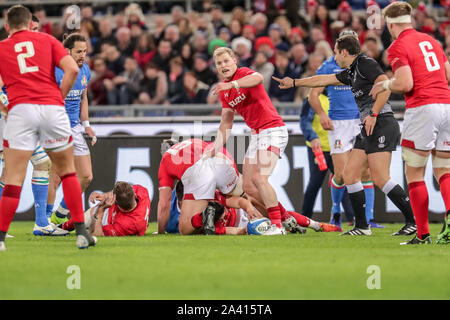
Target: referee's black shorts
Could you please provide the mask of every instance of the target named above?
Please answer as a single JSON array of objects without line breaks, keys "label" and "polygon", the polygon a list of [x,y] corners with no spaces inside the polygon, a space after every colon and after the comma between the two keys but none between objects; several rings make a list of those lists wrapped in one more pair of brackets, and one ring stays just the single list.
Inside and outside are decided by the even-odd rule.
[{"label": "referee's black shorts", "polygon": [[376,123],[373,132],[371,136],[367,136],[365,127],[363,126],[360,134],[356,138],[354,146],[354,149],[364,150],[368,154],[380,152],[388,152],[395,151],[400,139],[400,128],[398,123],[391,112],[378,115]]}]

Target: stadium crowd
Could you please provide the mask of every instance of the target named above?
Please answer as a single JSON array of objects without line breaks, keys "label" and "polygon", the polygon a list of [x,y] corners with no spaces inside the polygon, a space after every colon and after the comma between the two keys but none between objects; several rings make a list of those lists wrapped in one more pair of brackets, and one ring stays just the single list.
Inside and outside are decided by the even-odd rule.
[{"label": "stadium crowd", "polygon": [[[334,1],[336,10],[332,16],[328,2],[308,0],[300,12],[299,1],[253,1],[253,11],[247,11],[238,5],[226,13],[221,5],[210,1],[202,1],[195,11],[186,12],[182,6],[176,5],[170,7],[170,15],[151,14],[135,3],[130,4],[122,10],[112,15],[104,15],[89,4],[82,4],[81,11],[80,31],[88,40],[87,62],[92,70],[92,78],[89,85],[88,96],[90,105],[163,104],[219,103],[218,96],[211,94],[213,88],[220,80],[211,59],[214,48],[226,46],[232,48],[239,56],[239,66],[250,67],[264,76],[264,86],[273,102],[289,102],[302,103],[310,90],[303,88],[280,90],[271,76],[299,78],[314,75],[324,60],[333,55],[333,49],[336,38],[343,29],[350,28],[357,32],[363,52],[377,60],[390,77],[386,51],[391,41],[386,28],[368,30],[365,11],[360,1]],[[447,54],[450,54],[450,21],[439,23],[422,2],[414,10],[414,24],[416,29],[432,35],[443,44]],[[43,7],[35,7],[33,13],[40,19],[40,30],[62,40],[70,25],[70,11],[65,8],[60,22],[50,22]],[[367,1],[364,6],[386,6],[390,1]],[[445,15],[450,17],[450,1],[443,1]]]}]

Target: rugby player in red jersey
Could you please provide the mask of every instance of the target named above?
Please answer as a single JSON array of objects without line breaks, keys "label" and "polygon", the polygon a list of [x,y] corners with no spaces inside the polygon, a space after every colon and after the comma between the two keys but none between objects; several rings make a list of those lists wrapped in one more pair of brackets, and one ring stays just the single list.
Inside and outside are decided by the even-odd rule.
[{"label": "rugby player in red jersey", "polygon": [[[150,213],[151,202],[147,189],[140,185],[132,185],[126,182],[118,181],[110,192],[101,194],[97,192],[93,192],[89,198],[90,202],[100,201],[100,203],[85,212],[85,220],[90,232],[94,236],[143,236],[148,228],[148,221]],[[73,231],[73,222],[70,220],[61,225],[64,230]]]},{"label": "rugby player in red jersey", "polygon": [[[76,80],[79,68],[60,42],[50,35],[30,31],[32,15],[27,8],[19,5],[8,9],[6,27],[10,37],[0,42],[0,80],[5,84],[9,99],[8,112],[8,120],[6,124],[3,141],[5,165],[7,169],[6,183],[0,203],[0,251],[5,250],[5,237],[18,205],[28,162],[38,142],[48,152],[55,170],[61,178],[65,197],[74,221],[77,235],[76,244],[80,249],[95,245],[96,239],[88,234],[85,227],[80,185],[75,173],[72,142],[69,120],[64,108],[64,99]],[[57,85],[54,74],[55,66],[59,66],[65,72],[61,87]]]},{"label": "rugby player in red jersey", "polygon": [[209,158],[204,157],[204,153],[207,148],[208,143],[199,139],[190,139],[177,143],[167,139],[162,145],[161,152],[163,156],[160,164],[158,176],[159,182],[158,225],[158,233],[164,234],[170,215],[171,198],[175,180],[182,180],[184,187],[184,202],[180,213],[179,228],[180,234],[186,235],[194,233],[195,229],[192,225],[191,220],[192,216],[197,213],[203,212],[203,225],[208,226],[207,229],[214,233],[214,209],[208,206],[208,202],[213,200],[217,188],[224,194],[230,194],[235,190],[239,180],[239,173],[233,160],[225,149],[217,153],[217,157]]},{"label": "rugby player in red jersey", "polygon": [[433,37],[415,30],[411,23],[411,17],[412,7],[406,2],[395,2],[386,7],[383,12],[389,31],[394,41],[388,49],[388,60],[394,73],[394,77],[381,83],[377,83],[372,89],[371,94],[375,97],[381,92],[387,90],[399,93],[404,93],[406,105],[401,143],[406,176],[409,187],[409,195],[417,226],[417,235],[409,241],[401,244],[420,244],[431,243],[428,224],[428,208],[429,202],[427,189],[424,180],[425,169],[430,153],[432,154],[432,164],[435,177],[439,183],[446,210],[443,230],[438,236],[437,243],[446,244],[450,243],[450,97],[449,83],[450,79],[450,64],[441,46]]},{"label": "rugby player in red jersey", "polygon": [[213,157],[225,144],[230,134],[233,125],[235,112],[239,113],[252,131],[250,142],[243,164],[243,189],[245,193],[263,203],[269,213],[269,217],[273,224],[268,234],[286,234],[282,224],[282,214],[285,210],[278,201],[275,191],[268,180],[273,171],[280,156],[285,150],[288,140],[288,131],[282,119],[277,112],[264,88],[262,75],[246,67],[238,68],[236,56],[231,49],[223,47],[215,50],[213,56],[218,73],[224,80],[213,89],[213,94],[219,94],[222,105],[221,123],[218,130],[214,148],[207,152],[209,157]]}]

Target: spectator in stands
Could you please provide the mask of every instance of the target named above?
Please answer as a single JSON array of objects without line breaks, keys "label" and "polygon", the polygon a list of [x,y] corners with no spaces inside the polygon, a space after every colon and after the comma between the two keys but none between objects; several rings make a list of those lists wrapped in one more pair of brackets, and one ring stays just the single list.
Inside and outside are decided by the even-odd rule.
[{"label": "spectator in stands", "polygon": [[302,74],[305,69],[308,62],[309,55],[306,51],[305,45],[302,43],[298,43],[293,46],[290,51],[291,60],[290,63],[291,66],[297,74]]},{"label": "spectator in stands", "polygon": [[352,22],[352,9],[348,2],[346,1],[342,1],[339,5],[337,9],[337,20],[342,21],[344,24],[344,28],[346,27],[350,27]]},{"label": "spectator in stands", "polygon": [[161,16],[156,15],[154,22],[154,26],[151,31],[151,34],[154,40],[155,44],[159,44],[161,38],[163,37],[165,28],[166,28],[166,23],[165,19]]},{"label": "spectator in stands", "polygon": [[274,23],[280,26],[283,37],[288,37],[290,33],[292,26],[292,25],[288,18],[284,15],[279,15],[279,16],[275,18]]},{"label": "spectator in stands", "polygon": [[113,34],[112,32],[112,28],[111,21],[109,18],[101,18],[99,22],[99,32],[100,34],[98,39],[93,49],[94,49],[94,54],[97,54],[101,52],[101,47],[103,43],[107,42],[112,43],[116,43],[116,39]]},{"label": "spectator in stands", "polygon": [[221,5],[219,4],[214,4],[210,9],[209,14],[210,12],[211,22],[214,28],[215,34],[218,35],[221,28],[226,27],[226,24],[224,23],[223,16],[223,10]]},{"label": "spectator in stands", "polygon": [[39,20],[39,30],[40,32],[44,32],[49,34],[53,34],[51,32],[51,23],[47,19],[46,11],[45,11],[44,7],[39,5],[35,7],[33,13]]},{"label": "spectator in stands", "polygon": [[85,37],[86,41],[87,48],[87,52],[86,52],[88,56],[92,54],[93,52],[93,46],[97,41],[98,40],[94,34],[95,34],[94,29],[94,27],[91,21],[86,19],[82,19],[80,25],[80,34],[81,34]]},{"label": "spectator in stands", "polygon": [[231,34],[231,40],[233,40],[241,36],[242,32],[243,25],[241,25],[240,21],[236,19],[232,19],[234,20],[231,20],[228,26],[230,30]]},{"label": "spectator in stands", "polygon": [[367,37],[362,47],[362,51],[366,53],[367,55],[375,60],[381,65],[383,69],[387,69],[383,62],[383,49],[380,40],[374,37]]},{"label": "spectator in stands", "polygon": [[179,37],[181,40],[183,44],[189,41],[193,34],[193,29],[189,19],[188,19],[184,17],[179,22],[177,26],[178,26],[179,32]]},{"label": "spectator in stands", "polygon": [[134,49],[135,45],[132,41],[131,34],[131,30],[127,27],[122,27],[118,29],[116,33],[117,47],[121,54],[125,56],[132,56],[133,54]]},{"label": "spectator in stands", "polygon": [[140,4],[132,3],[126,7],[125,12],[125,16],[127,27],[131,29],[132,25],[136,25],[145,30],[147,29],[145,23],[145,18],[141,8],[139,5]]},{"label": "spectator in stands", "polygon": [[332,32],[330,27],[333,21],[330,16],[327,7],[323,4],[319,3],[317,7],[316,8],[314,17],[313,21],[312,21],[314,25],[318,25],[322,26],[322,29],[325,36],[325,40],[326,40],[331,44],[329,45],[333,45],[333,41]]},{"label": "spectator in stands", "polygon": [[275,63],[276,50],[274,45],[271,39],[267,36],[263,36],[256,39],[254,46],[254,48],[255,52],[260,51],[261,51],[265,53],[269,61],[273,64]]},{"label": "spectator in stands", "polygon": [[315,0],[307,0],[306,7],[306,17],[307,22],[311,23],[314,19],[316,14],[317,7],[319,3]]},{"label": "spectator in stands", "polygon": [[254,27],[255,33],[256,38],[263,36],[267,36],[268,20],[267,16],[261,12],[257,12],[259,13],[254,14],[251,19],[251,25]]},{"label": "spectator in stands", "polygon": [[246,38],[241,36],[242,37],[235,38],[231,43],[231,47],[232,49],[235,53],[238,59],[238,67],[250,67],[253,59],[251,52],[252,50],[252,42]]},{"label": "spectator in stands", "polygon": [[209,60],[207,56],[203,54],[199,53],[198,53],[194,55],[194,74],[197,79],[203,83],[204,83],[209,86],[210,86],[218,81],[217,75],[211,70]]},{"label": "spectator in stands", "polygon": [[290,46],[283,38],[283,32],[281,26],[275,23],[274,23],[269,26],[268,33],[270,38],[276,49],[276,50],[289,51],[290,47]]},{"label": "spectator in stands", "polygon": [[320,41],[326,40],[326,38],[325,34],[321,25],[315,25],[311,27],[310,34],[310,39],[309,43],[307,47],[307,52],[310,53],[314,52],[315,49],[315,45]]},{"label": "spectator in stands", "polygon": [[428,11],[425,4],[422,2],[420,2],[418,6],[413,11],[413,15],[415,23],[415,27],[417,30],[421,30],[425,23],[426,18],[430,17],[429,16]]},{"label": "spectator in stands", "polygon": [[252,42],[252,44],[256,37],[256,35],[255,28],[251,25],[247,24],[246,26],[245,24],[242,30],[242,36],[246,38]]},{"label": "spectator in stands", "polygon": [[80,12],[81,16],[81,20],[89,21],[91,24],[93,29],[91,34],[89,35],[93,38],[98,38],[99,34],[99,26],[97,20],[94,19],[94,11],[92,5],[88,3],[86,3],[81,5],[81,9]]},{"label": "spectator in stands", "polygon": [[324,40],[323,40],[316,43],[314,53],[318,53],[322,55],[327,59],[333,56],[334,54],[334,53],[328,42]]},{"label": "spectator in stands", "polygon": [[227,47],[230,44],[232,35],[230,29],[226,27],[222,27],[219,31],[218,36],[219,39],[221,39],[227,43]]},{"label": "spectator in stands", "polygon": [[105,86],[108,91],[108,103],[112,105],[123,105],[132,104],[138,96],[139,91],[140,87],[140,83],[143,77],[143,74],[136,61],[133,57],[127,57],[125,60],[124,71],[117,76],[110,80],[105,80]]},{"label": "spectator in stands", "polygon": [[136,46],[134,51],[133,56],[136,60],[140,68],[144,71],[146,66],[152,59],[156,52],[155,47],[152,36],[146,32],[143,32],[138,38],[136,42]]},{"label": "spectator in stands", "polygon": [[181,53],[180,55],[183,61],[183,65],[189,70],[192,70],[194,65],[194,50],[191,45],[191,44],[187,42],[185,43],[184,43],[181,49]]},{"label": "spectator in stands", "polygon": [[159,70],[163,70],[168,75],[170,71],[169,61],[173,58],[171,42],[164,39],[161,39],[158,46],[157,51],[154,56],[152,60],[157,66]]},{"label": "spectator in stands", "polygon": [[290,29],[288,39],[289,44],[291,47],[297,44],[302,43],[303,43],[303,32],[300,28],[296,27]]},{"label": "spectator in stands", "polygon": [[269,58],[267,54],[263,51],[257,51],[254,58],[253,63],[251,66],[251,70],[252,69],[259,73],[263,76],[263,85],[267,92],[269,92],[271,78],[274,72],[274,66],[269,60]]},{"label": "spectator in stands", "polygon": [[243,26],[247,24],[248,20],[247,14],[244,8],[240,6],[235,6],[231,12],[231,16],[230,21],[234,20],[238,20],[241,26]]},{"label": "spectator in stands", "polygon": [[207,39],[210,39],[215,37],[215,33],[214,28],[211,22],[203,15],[199,15],[194,24],[196,27],[197,31],[201,31],[205,33]]},{"label": "spectator in stands", "polygon": [[112,71],[115,75],[117,75],[124,71],[125,58],[118,49],[116,45],[112,44],[106,44],[101,48],[105,48],[105,55],[107,62],[108,69]]},{"label": "spectator in stands", "polygon": [[211,57],[212,57],[214,50],[220,47],[227,47],[227,43],[223,40],[219,38],[216,38],[212,40],[208,43],[208,56]]},{"label": "spectator in stands", "polygon": [[164,33],[164,38],[165,40],[170,42],[172,47],[173,55],[179,55],[181,52],[181,48],[183,43],[180,37],[180,31],[177,25],[173,24],[167,26]]},{"label": "spectator in stands", "polygon": [[[316,53],[312,53],[309,57],[307,65],[306,70],[302,73],[301,78],[311,77],[316,75],[317,70],[321,65],[324,62],[325,58],[322,54]],[[299,89],[298,87],[296,94],[295,101],[301,103],[306,99],[309,94],[311,88],[301,87]]]},{"label": "spectator in stands", "polygon": [[181,19],[185,16],[185,12],[183,7],[178,5],[176,5],[172,7],[171,12],[171,24],[177,25]]},{"label": "spectator in stands", "polygon": [[208,55],[208,41],[205,32],[201,31],[196,31],[192,39],[192,47],[194,48],[194,52],[197,53],[202,53],[206,55]]},{"label": "spectator in stands", "polygon": [[[288,52],[284,51],[278,51],[276,58],[275,68],[273,76],[282,79],[285,77],[289,77],[293,79],[301,77],[300,75],[295,73],[294,69],[292,67],[289,63],[289,56]],[[279,83],[271,78],[270,82],[269,95],[274,103],[279,101],[284,102],[293,102],[296,92],[295,88],[293,88],[282,90],[279,87]]]},{"label": "spectator in stands", "polygon": [[[209,85],[201,81],[196,77],[195,73],[189,71],[184,74],[183,80],[184,92],[183,103],[190,104],[190,103],[195,104],[205,104],[209,91]],[[189,115],[205,115],[210,112],[206,112],[190,111],[186,113]]]},{"label": "spectator in stands", "polygon": [[121,28],[122,27],[127,27],[127,22],[126,17],[123,11],[118,13],[114,16],[115,26],[115,28],[113,32],[113,34],[116,34],[117,30]]},{"label": "spectator in stands", "polygon": [[367,32],[366,25],[366,21],[364,17],[360,16],[353,16],[351,28],[353,30],[358,34],[358,37],[360,44],[364,43],[365,41],[366,36]]},{"label": "spectator in stands", "polygon": [[63,40],[64,34],[64,30],[60,22],[54,22],[53,21],[51,31],[52,29],[52,35],[57,39],[62,42]]},{"label": "spectator in stands", "polygon": [[93,71],[94,71],[90,82],[89,83],[89,88],[88,92],[91,96],[90,105],[108,105],[107,90],[104,84],[105,80],[110,80],[115,77],[114,73],[107,68],[106,62],[103,58],[99,56],[95,56],[92,61]]},{"label": "spectator in stands", "polygon": [[183,103],[184,95],[184,86],[183,82],[184,68],[183,63],[181,57],[177,56],[170,60],[169,65],[170,69],[168,79],[168,94],[166,99],[165,104],[178,104]]},{"label": "spectator in stands", "polygon": [[138,102],[142,104],[163,104],[167,97],[168,86],[167,77],[165,72],[158,69],[158,68],[155,64],[150,62],[145,68],[144,77],[140,83],[139,91]]}]

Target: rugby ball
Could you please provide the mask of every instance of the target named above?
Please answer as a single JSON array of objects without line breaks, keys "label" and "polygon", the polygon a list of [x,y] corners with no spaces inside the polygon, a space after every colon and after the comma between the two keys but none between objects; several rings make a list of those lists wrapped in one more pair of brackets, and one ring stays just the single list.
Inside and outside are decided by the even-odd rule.
[{"label": "rugby ball", "polygon": [[261,235],[270,228],[271,224],[272,224],[269,218],[259,218],[257,219],[253,219],[248,222],[247,227],[247,233],[250,235]]}]

